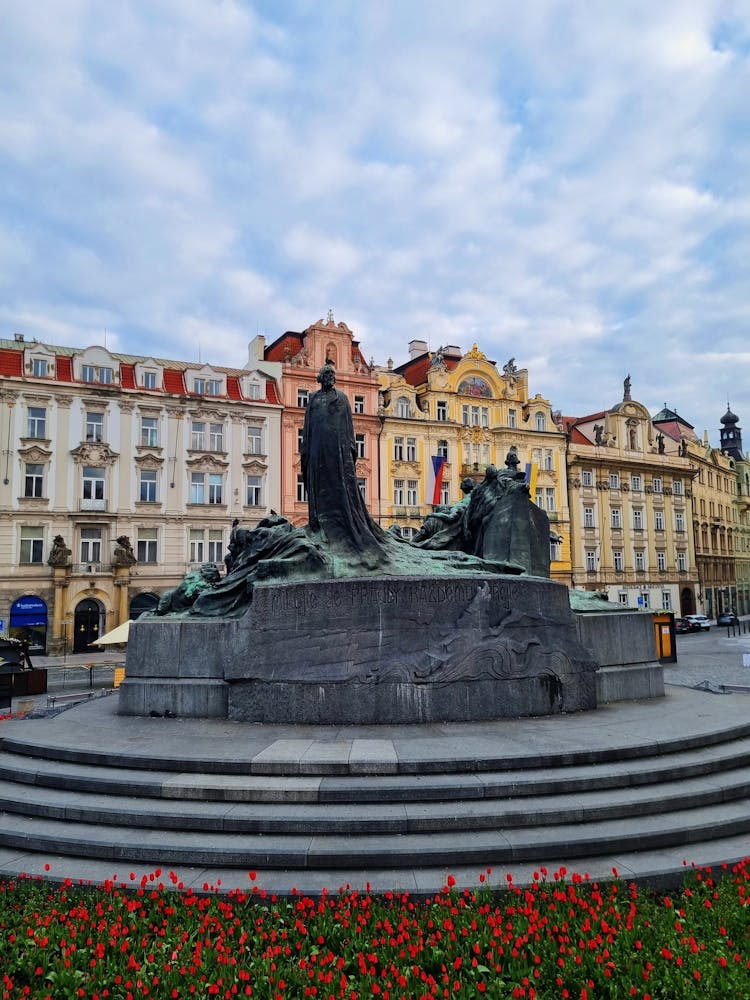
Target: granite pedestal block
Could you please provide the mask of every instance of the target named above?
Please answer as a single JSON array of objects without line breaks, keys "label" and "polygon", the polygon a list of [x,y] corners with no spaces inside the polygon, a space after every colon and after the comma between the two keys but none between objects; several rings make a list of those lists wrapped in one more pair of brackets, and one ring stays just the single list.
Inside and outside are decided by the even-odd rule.
[{"label": "granite pedestal block", "polygon": [[[388,577],[334,580],[256,587],[245,617],[230,620],[152,619],[132,624],[120,710],[130,715],[169,711],[181,715],[201,715],[208,699],[210,714],[251,722],[337,725],[469,721],[577,711],[596,707],[595,658],[579,640],[566,586],[541,577],[470,576],[429,579],[418,577]],[[166,704],[169,677],[179,682],[180,708]],[[193,709],[188,703],[191,684],[197,698]]]},{"label": "granite pedestal block", "polygon": [[664,697],[664,669],[657,656],[653,616],[646,611],[617,611],[575,614],[576,625],[580,642],[591,650],[599,665],[596,677],[598,703],[602,704],[625,700]]}]

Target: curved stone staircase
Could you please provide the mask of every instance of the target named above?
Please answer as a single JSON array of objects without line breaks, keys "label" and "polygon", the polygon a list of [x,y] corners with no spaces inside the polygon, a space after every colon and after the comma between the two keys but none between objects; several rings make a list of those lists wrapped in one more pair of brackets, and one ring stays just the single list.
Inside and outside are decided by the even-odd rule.
[{"label": "curved stone staircase", "polygon": [[249,871],[268,891],[316,893],[346,884],[429,894],[443,885],[449,872],[462,884],[473,884],[489,866],[492,882],[525,881],[542,865],[551,872],[561,865],[600,879],[616,868],[624,876],[666,884],[679,880],[686,862],[718,864],[750,854],[750,721],[744,722],[746,701],[674,689],[664,701],[614,706],[577,716],[483,724],[340,731],[117,717],[110,698],[66,712],[56,718],[5,723],[0,731],[0,870],[96,881],[173,869],[184,884],[249,888]]}]

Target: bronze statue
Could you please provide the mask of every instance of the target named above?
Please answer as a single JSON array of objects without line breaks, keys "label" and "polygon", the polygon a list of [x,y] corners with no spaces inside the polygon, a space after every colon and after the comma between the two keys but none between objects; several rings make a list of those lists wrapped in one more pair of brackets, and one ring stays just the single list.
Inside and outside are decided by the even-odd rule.
[{"label": "bronze statue", "polygon": [[113,566],[128,567],[134,565],[137,561],[129,537],[125,535],[122,535],[117,538],[117,544],[114,550],[112,562]]},{"label": "bronze statue", "polygon": [[322,388],[310,397],[305,414],[301,451],[301,470],[308,497],[309,529],[320,533],[324,542],[360,553],[384,541],[385,533],[371,520],[358,486],[356,472],[356,448],[351,409],[347,396],[335,387],[335,371],[329,363],[321,368],[317,378]]},{"label": "bronze statue", "polygon": [[71,555],[71,550],[66,546],[62,535],[57,534],[54,538],[52,547],[49,554],[47,562],[49,566],[56,567],[64,567],[70,565]]}]

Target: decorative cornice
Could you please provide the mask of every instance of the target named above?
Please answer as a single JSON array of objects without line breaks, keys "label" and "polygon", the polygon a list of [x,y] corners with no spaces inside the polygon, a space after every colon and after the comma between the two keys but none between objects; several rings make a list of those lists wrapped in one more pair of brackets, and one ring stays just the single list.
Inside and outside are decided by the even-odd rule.
[{"label": "decorative cornice", "polygon": [[111,466],[118,460],[119,454],[114,452],[107,444],[95,442],[96,443],[84,442],[70,452],[74,459],[75,463],[81,465],[100,466],[104,465]]},{"label": "decorative cornice", "polygon": [[[40,440],[34,443],[18,449],[18,454],[25,462],[38,463],[43,464],[49,461],[52,456],[52,451],[48,448],[42,447]],[[50,442],[43,442],[47,444]]]}]

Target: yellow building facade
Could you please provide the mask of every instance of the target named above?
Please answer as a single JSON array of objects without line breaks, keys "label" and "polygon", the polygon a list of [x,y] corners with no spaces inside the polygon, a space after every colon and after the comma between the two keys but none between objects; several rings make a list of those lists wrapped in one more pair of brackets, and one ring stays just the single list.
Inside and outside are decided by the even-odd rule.
[{"label": "yellow building facade", "polygon": [[[554,420],[550,402],[539,395],[529,396],[529,370],[518,368],[511,358],[501,370],[475,345],[466,353],[451,345],[430,353],[424,341],[412,341],[409,346],[410,359],[405,364],[378,369],[381,387],[380,506],[375,513],[384,528],[395,526],[407,537],[413,537],[435,505],[448,506],[462,499],[461,482],[467,477],[479,482],[490,464],[503,468],[510,448],[515,448],[522,468],[528,463],[537,467],[533,500],[548,513],[553,531],[561,538],[551,545],[551,576],[566,583],[570,581],[570,530],[565,462],[565,435]],[[444,459],[441,487],[433,489],[433,459]]]}]

